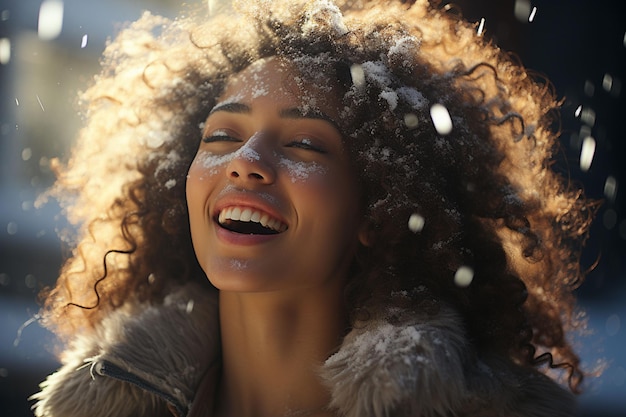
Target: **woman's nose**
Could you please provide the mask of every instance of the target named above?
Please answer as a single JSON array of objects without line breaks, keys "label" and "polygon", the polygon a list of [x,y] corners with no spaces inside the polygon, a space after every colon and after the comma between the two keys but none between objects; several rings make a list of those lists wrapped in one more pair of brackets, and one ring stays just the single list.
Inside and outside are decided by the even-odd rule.
[{"label": "woman's nose", "polygon": [[244,143],[241,148],[237,151],[227,167],[227,174],[232,181],[239,182],[246,182],[250,181],[263,184],[270,184],[274,182],[276,173],[271,161],[272,155],[267,136],[262,132],[257,132]]}]

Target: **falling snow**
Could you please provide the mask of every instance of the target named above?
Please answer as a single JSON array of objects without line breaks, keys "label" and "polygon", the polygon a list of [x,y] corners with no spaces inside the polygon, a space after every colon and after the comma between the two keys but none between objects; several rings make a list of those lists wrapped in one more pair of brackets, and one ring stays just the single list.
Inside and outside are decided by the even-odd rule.
[{"label": "falling snow", "polygon": [[362,87],[365,83],[365,74],[362,66],[357,64],[353,64],[350,68],[350,71],[353,85],[358,88]]},{"label": "falling snow", "polygon": [[448,135],[452,130],[453,126],[451,118],[446,107],[441,104],[434,104],[430,110],[431,117],[436,130],[438,134],[443,135]]},{"label": "falling snow", "polygon": [[590,169],[594,156],[596,148],[596,142],[594,138],[590,136],[584,138],[581,151],[580,158],[580,168],[584,173]]},{"label": "falling snow", "polygon": [[474,277],[474,273],[473,269],[467,266],[462,266],[455,272],[454,279],[454,283],[459,287],[464,288],[469,286],[472,282]]},{"label": "falling snow", "polygon": [[10,235],[14,235],[17,234],[18,230],[18,226],[17,223],[13,222],[9,222],[7,225],[6,229],[8,234]]},{"label": "falling snow", "polygon": [[418,233],[418,232],[422,231],[423,228],[425,224],[425,220],[424,217],[416,213],[415,213],[410,216],[408,224],[408,228],[414,233]]},{"label": "falling snow", "polygon": [[9,39],[7,38],[0,38],[0,65],[5,65],[9,63],[11,56],[11,43]]},{"label": "falling snow", "polygon": [[617,335],[620,330],[621,325],[621,321],[619,315],[615,314],[612,314],[607,318],[605,328],[606,332],[608,336],[613,336]]},{"label": "falling snow", "polygon": [[516,0],[514,7],[514,13],[517,20],[521,22],[525,22],[529,21],[529,18],[531,14],[531,4],[529,0]]},{"label": "falling snow", "polygon": [[42,111],[45,111],[44,105],[43,104],[39,96],[40,95],[36,95],[36,98],[39,105]]},{"label": "falling snow", "polygon": [[481,18],[477,31],[477,35],[480,36],[482,36],[484,31],[485,25],[485,18]]},{"label": "falling snow", "polygon": [[404,117],[404,122],[405,126],[409,129],[415,129],[419,124],[419,119],[417,115],[413,113],[406,113]]},{"label": "falling snow", "polygon": [[27,161],[31,159],[32,155],[32,149],[30,148],[24,148],[22,151],[21,156],[23,161]]},{"label": "falling snow", "polygon": [[612,176],[608,176],[605,182],[604,187],[604,193],[605,197],[611,201],[614,201],[617,193],[617,186],[618,186],[616,178]]},{"label": "falling snow", "polygon": [[44,0],[40,7],[38,23],[38,35],[41,40],[52,40],[56,38],[60,35],[63,26],[64,6],[63,1],[57,0]]}]

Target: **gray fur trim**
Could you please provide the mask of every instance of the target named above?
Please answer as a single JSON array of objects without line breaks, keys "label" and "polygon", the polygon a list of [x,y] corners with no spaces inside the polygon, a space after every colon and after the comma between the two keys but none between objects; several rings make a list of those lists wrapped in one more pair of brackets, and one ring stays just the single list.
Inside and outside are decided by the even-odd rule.
[{"label": "gray fur trim", "polygon": [[[449,308],[442,304],[440,311],[433,316],[396,309],[375,316],[369,321],[357,324],[345,338],[338,352],[331,356],[322,367],[321,373],[331,392],[331,406],[343,417],[570,417],[575,415],[573,395],[536,370],[520,367],[503,358],[484,356],[479,359],[465,336],[461,319]],[[111,313],[94,332],[78,336],[65,353],[62,368],[41,384],[42,391],[31,398],[37,401],[34,408],[36,417],[161,417],[169,414],[164,401],[132,384],[98,375],[99,365],[106,361],[142,379],[188,407],[205,373],[220,357],[219,324],[216,292],[196,285],[187,285],[174,292],[160,305],[127,305]],[[209,388],[215,384],[214,377],[204,379]]]},{"label": "gray fur trim", "polygon": [[176,399],[186,407],[193,399],[195,388],[212,361],[220,357],[219,324],[217,308],[217,293],[190,284],[183,287],[167,297],[162,305],[127,305],[116,310],[105,318],[95,332],[77,336],[63,356],[63,365],[60,370],[48,377],[41,385],[42,391],[32,396],[37,402],[33,408],[37,417],[94,417],[153,416],[168,415],[163,401],[133,385],[99,375],[97,371],[102,362],[107,361],[141,378]]},{"label": "gray fur trim", "polygon": [[503,358],[488,357],[479,360],[465,337],[460,318],[449,308],[443,306],[435,316],[417,315],[397,311],[358,325],[345,338],[338,352],[329,358],[323,366],[321,373],[331,391],[331,406],[343,417],[570,417],[576,415],[574,396],[538,371],[520,367]]},{"label": "gray fur trim", "polygon": [[329,358],[323,366],[322,374],[332,391],[331,407],[338,409],[343,417],[421,416],[426,417],[447,415],[461,406],[460,401],[467,396],[463,372],[466,344],[463,331],[457,318],[448,310],[442,310],[437,316],[426,319],[415,317],[395,323],[386,318],[372,320],[364,324],[357,324],[352,332],[346,336],[338,352]]}]

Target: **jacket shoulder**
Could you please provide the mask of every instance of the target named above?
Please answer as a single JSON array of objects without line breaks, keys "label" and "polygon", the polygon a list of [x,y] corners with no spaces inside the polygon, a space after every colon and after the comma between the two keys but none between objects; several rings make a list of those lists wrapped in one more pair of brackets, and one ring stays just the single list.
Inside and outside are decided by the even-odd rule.
[{"label": "jacket shoulder", "polygon": [[115,310],[92,332],[78,335],[62,354],[62,367],[40,384],[41,390],[30,398],[35,401],[33,409],[37,417],[120,417],[127,416],[140,417],[172,415],[167,409],[176,403],[178,408],[188,407],[196,388],[211,359],[211,351],[215,357],[219,354],[219,336],[216,294],[195,284],[189,284],[175,290],[161,303],[130,303]]},{"label": "jacket shoulder", "polygon": [[480,358],[465,335],[462,320],[451,308],[443,306],[437,314],[431,315],[396,311],[379,315],[364,323],[358,323],[346,337],[338,351],[326,361],[322,369],[322,374],[331,390],[331,406],[347,417],[549,417],[571,417],[575,415],[575,403],[573,395],[539,372],[517,366],[507,359],[491,357]]}]

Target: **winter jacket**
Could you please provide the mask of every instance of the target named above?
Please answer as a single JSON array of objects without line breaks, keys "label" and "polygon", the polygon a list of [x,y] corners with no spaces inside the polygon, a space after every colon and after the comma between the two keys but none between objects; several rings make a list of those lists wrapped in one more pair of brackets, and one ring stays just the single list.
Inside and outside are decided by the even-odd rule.
[{"label": "winter jacket", "polygon": [[[517,366],[502,358],[486,357],[477,358],[463,332],[461,321],[452,310],[443,308],[436,316],[421,316],[398,309],[356,324],[343,341],[339,349],[322,366],[321,373],[331,392],[331,405],[341,417],[562,417],[575,415],[573,396],[543,374]],[[159,305],[132,303],[116,310],[105,319],[95,332],[77,335],[62,357],[63,366],[41,384],[42,390],[33,396],[35,414],[39,417],[154,417],[166,416],[193,417],[211,417],[212,399],[195,394],[214,392],[220,365],[220,343],[216,293],[193,285],[186,285],[171,294]]]}]

